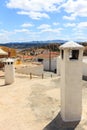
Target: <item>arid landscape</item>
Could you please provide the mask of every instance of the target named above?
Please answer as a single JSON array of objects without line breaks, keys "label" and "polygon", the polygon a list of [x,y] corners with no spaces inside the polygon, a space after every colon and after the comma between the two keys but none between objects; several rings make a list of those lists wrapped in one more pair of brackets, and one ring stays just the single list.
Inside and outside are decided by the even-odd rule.
[{"label": "arid landscape", "polygon": [[[61,107],[60,100],[60,87],[61,89],[60,82],[60,77],[56,76],[52,77],[46,77],[43,79],[40,77],[33,77],[33,79],[30,79],[28,75],[20,74],[16,74],[14,83],[10,85],[5,85],[4,73],[0,71],[0,76],[1,74],[0,81],[0,124],[0,130],[42,130],[57,116],[60,111],[60,105]],[[82,109],[83,107],[82,114],[82,118],[80,122],[75,129],[76,130],[87,130],[87,81],[82,81],[82,96],[83,94],[82,100],[83,104]]]},{"label": "arid landscape", "polygon": [[0,0],[0,130],[87,130],[87,0],[30,0]]}]

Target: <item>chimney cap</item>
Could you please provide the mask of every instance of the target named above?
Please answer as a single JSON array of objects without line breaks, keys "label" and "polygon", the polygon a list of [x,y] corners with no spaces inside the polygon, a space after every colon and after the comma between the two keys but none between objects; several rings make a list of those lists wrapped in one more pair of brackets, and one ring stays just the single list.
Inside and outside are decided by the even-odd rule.
[{"label": "chimney cap", "polygon": [[69,41],[64,44],[60,46],[60,49],[83,49],[85,48],[81,45],[73,41]]}]

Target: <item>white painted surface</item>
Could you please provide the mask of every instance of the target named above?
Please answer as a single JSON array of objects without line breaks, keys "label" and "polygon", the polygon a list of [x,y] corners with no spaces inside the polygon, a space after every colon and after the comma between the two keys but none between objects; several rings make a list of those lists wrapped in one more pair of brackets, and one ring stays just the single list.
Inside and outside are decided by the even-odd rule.
[{"label": "white painted surface", "polygon": [[29,74],[31,73],[35,75],[41,75],[43,72],[43,65],[38,65],[36,66],[27,66],[21,67],[16,69],[16,72],[26,74],[30,75]]},{"label": "white painted surface", "polygon": [[7,55],[9,54],[0,48],[0,55]]},{"label": "white painted surface", "polygon": [[[57,57],[51,58],[51,60],[50,62],[48,58],[43,60],[43,64],[44,70],[49,71],[50,68],[51,70],[51,71],[55,72],[56,69],[57,71]],[[49,66],[49,64],[50,64],[50,65]],[[49,67],[50,66],[52,67]]]},{"label": "white painted surface", "polygon": [[13,64],[14,61],[12,59],[8,59],[4,62],[5,64],[5,84],[12,84],[14,82],[15,78],[15,72]]},{"label": "white painted surface", "polygon": [[[73,46],[72,44],[72,48],[74,45],[74,49],[76,49],[78,48],[79,50],[79,59],[74,59],[70,60],[69,57],[69,49],[71,48],[67,47],[67,49],[63,47],[62,49],[64,50],[64,56],[63,60],[61,57],[61,116],[63,120],[67,122],[68,121],[77,121],[81,119],[82,105],[82,87],[81,89],[82,85],[82,59],[83,47],[80,47],[76,46],[76,48],[75,47],[75,43]],[[60,48],[61,50],[61,47]]]},{"label": "white painted surface", "polygon": [[[87,76],[87,56],[84,56],[82,62],[82,75]],[[61,69],[61,65],[60,64],[61,60],[58,56],[57,63],[57,74],[60,75],[61,75],[61,71],[60,73]]]},{"label": "white painted surface", "polygon": [[87,76],[87,56],[84,56],[83,59],[83,75],[86,76]]},{"label": "white painted surface", "polygon": [[61,66],[60,61],[61,63],[61,59],[59,55],[57,58],[57,65],[56,63],[57,67],[57,75],[60,76]]},{"label": "white painted surface", "polygon": [[59,49],[82,49],[83,47],[83,46],[73,41],[68,41],[70,42],[67,42],[59,47],[61,48]]}]

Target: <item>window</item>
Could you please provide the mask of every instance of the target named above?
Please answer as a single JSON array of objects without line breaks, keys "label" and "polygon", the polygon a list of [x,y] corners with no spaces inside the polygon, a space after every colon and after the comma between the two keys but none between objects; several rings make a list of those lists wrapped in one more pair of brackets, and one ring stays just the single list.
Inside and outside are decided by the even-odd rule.
[{"label": "window", "polygon": [[70,53],[70,60],[75,59],[77,60],[79,56],[79,50],[71,50]]},{"label": "window", "polygon": [[38,58],[38,62],[42,62],[43,60],[44,59]]},{"label": "window", "polygon": [[64,50],[61,50],[61,57],[63,60],[64,56]]}]

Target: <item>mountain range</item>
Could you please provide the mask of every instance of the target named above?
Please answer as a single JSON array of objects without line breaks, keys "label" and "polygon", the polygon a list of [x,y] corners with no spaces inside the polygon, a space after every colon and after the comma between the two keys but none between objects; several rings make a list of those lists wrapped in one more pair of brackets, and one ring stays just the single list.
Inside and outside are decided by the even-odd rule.
[{"label": "mountain range", "polygon": [[46,41],[38,41],[24,42],[16,42],[2,43],[4,44],[0,43],[0,46],[4,46],[17,49],[23,49],[33,47],[40,47],[44,45],[56,43],[57,44],[62,44],[68,41],[64,40],[48,40]]}]

